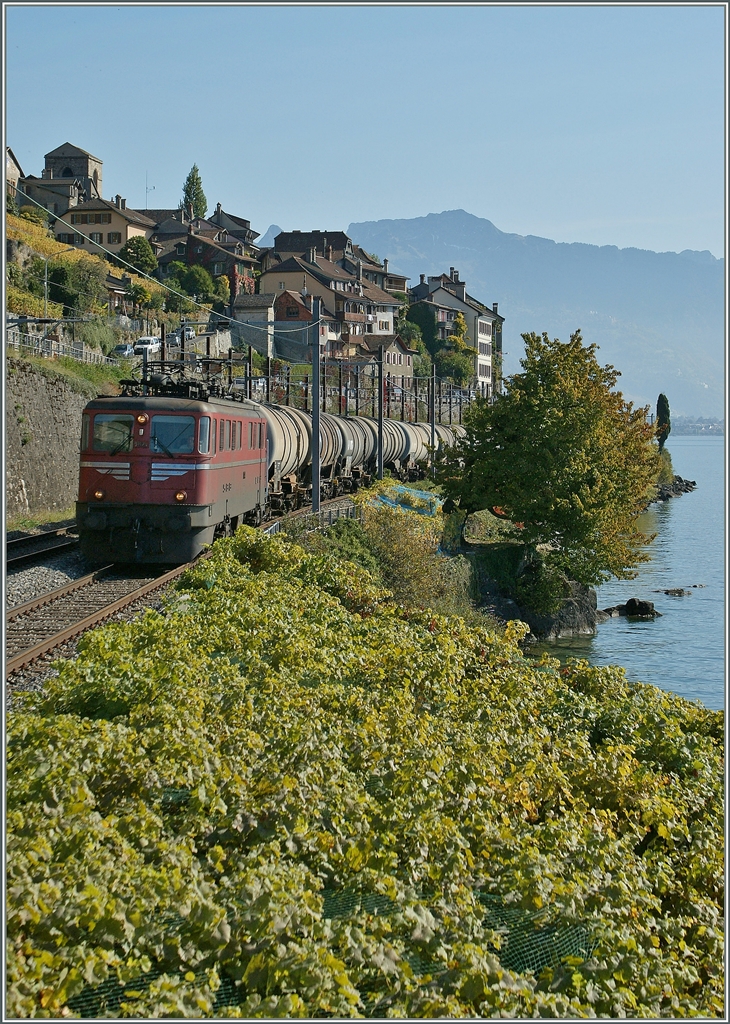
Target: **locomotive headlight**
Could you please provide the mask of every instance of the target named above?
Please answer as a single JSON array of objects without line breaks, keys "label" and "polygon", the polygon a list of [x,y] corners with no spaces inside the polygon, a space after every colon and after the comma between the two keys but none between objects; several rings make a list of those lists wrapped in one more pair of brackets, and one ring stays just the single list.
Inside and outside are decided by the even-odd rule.
[{"label": "locomotive headlight", "polygon": [[105,492],[103,490],[99,489],[94,492],[94,498],[99,501],[103,500],[105,496]]},{"label": "locomotive headlight", "polygon": [[187,497],[186,491],[179,490],[181,491],[176,492],[175,496],[175,500],[179,502],[185,501]]},{"label": "locomotive headlight", "polygon": [[137,415],[136,419],[139,424],[143,424],[147,422],[149,417],[146,413],[141,413]]}]

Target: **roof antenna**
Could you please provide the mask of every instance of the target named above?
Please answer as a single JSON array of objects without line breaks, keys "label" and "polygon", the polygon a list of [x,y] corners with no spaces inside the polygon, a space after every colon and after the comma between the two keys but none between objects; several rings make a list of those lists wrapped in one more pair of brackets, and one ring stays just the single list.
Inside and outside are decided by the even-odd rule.
[{"label": "roof antenna", "polygon": [[155,190],[155,186],[148,187],[147,181],[148,179],[148,173],[146,170],[145,181],[145,211],[148,207],[147,197],[149,192]]}]

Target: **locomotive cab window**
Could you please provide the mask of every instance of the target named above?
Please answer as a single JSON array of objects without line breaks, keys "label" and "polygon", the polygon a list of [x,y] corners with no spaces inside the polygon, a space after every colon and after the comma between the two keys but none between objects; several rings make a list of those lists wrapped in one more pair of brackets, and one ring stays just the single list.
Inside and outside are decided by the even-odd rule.
[{"label": "locomotive cab window", "polygon": [[115,414],[97,414],[94,418],[92,446],[92,450],[106,452],[111,455],[131,451],[133,442],[133,432],[134,420],[133,416],[119,413]]},{"label": "locomotive cab window", "polygon": [[205,416],[200,418],[199,425],[199,436],[198,449],[201,454],[208,454],[210,450],[210,428],[211,422],[210,417]]},{"label": "locomotive cab window", "polygon": [[150,443],[152,452],[173,456],[183,454],[190,454],[194,451],[195,428],[195,419],[191,416],[173,416],[157,415],[152,417]]},{"label": "locomotive cab window", "polygon": [[82,419],[81,451],[87,451],[89,444],[90,422],[90,418],[88,414],[84,414]]}]

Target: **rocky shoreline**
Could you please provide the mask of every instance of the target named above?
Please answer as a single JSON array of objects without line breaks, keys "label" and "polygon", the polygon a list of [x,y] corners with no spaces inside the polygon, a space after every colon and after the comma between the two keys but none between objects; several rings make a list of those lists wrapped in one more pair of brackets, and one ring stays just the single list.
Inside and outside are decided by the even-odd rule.
[{"label": "rocky shoreline", "polygon": [[[639,620],[651,620],[662,615],[654,607],[653,602],[633,597],[625,603],[601,610],[597,608],[597,596],[594,589],[571,580],[569,594],[564,598],[558,611],[551,615],[540,615],[521,608],[513,599],[503,596],[496,587],[487,586],[482,594],[482,606],[497,618],[506,622],[517,618],[530,626],[530,641],[549,640],[578,635],[594,635],[598,626],[612,618],[623,617]],[[696,482],[675,475],[671,483],[658,485],[656,495],[650,503],[663,502],[696,489]],[[684,596],[691,592],[680,587],[662,592],[672,596]]]},{"label": "rocky shoreline", "polygon": [[696,487],[696,481],[687,480],[675,474],[671,484],[660,484],[657,490],[657,494],[650,504],[657,502],[663,502],[686,493],[693,491]]}]

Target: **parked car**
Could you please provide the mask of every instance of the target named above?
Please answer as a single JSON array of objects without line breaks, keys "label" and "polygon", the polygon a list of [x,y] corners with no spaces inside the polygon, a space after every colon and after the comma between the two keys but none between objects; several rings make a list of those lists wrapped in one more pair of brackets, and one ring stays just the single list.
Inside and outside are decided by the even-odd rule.
[{"label": "parked car", "polygon": [[126,342],[116,345],[112,351],[111,355],[116,358],[131,358],[134,354],[134,347],[131,343]]},{"label": "parked car", "polygon": [[148,336],[137,339],[134,347],[134,354],[141,355],[146,351],[148,355],[156,353],[160,351],[161,345],[160,339],[157,337]]},{"label": "parked car", "polygon": [[191,327],[185,327],[184,330],[185,340],[191,340],[195,339],[196,335],[195,329]]}]

